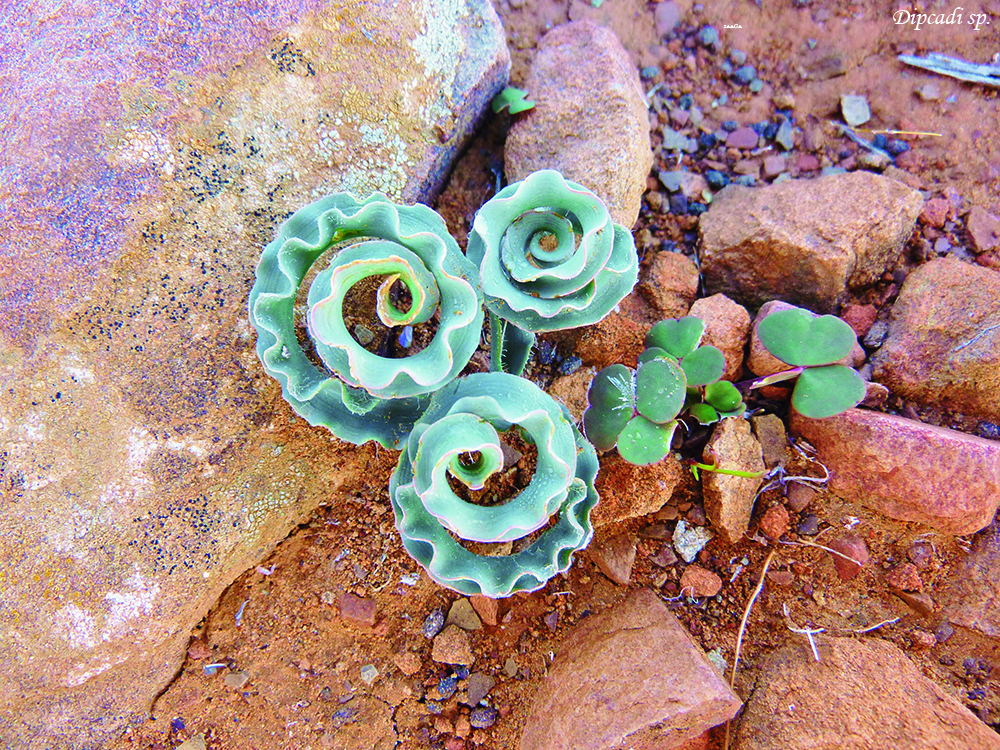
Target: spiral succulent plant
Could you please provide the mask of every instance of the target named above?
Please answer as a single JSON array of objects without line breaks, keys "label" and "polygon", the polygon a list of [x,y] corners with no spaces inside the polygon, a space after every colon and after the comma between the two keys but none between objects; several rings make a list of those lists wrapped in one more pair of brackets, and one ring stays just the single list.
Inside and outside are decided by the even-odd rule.
[{"label": "spiral succulent plant", "polygon": [[[590,512],[599,500],[594,484],[599,464],[594,449],[576,429],[567,410],[531,382],[507,373],[483,373],[456,380],[435,393],[427,410],[415,424],[390,482],[390,496],[404,546],[437,583],[468,595],[481,594],[494,598],[536,589],[570,566],[572,552],[586,546],[592,535]],[[501,505],[481,506],[461,498],[449,485],[449,477],[473,490],[482,489],[489,478],[504,469],[503,433],[514,430],[537,447],[537,464],[529,485]],[[475,554],[454,538],[476,542],[502,542],[521,539],[544,528],[536,540],[517,553],[493,556]]]},{"label": "spiral succulent plant", "polygon": [[[475,268],[462,254],[439,215],[424,205],[398,206],[379,193],[362,200],[340,192],[304,207],[287,220],[261,255],[249,301],[250,319],[258,333],[257,352],[267,372],[281,383],[283,396],[308,423],[325,425],[338,437],[358,444],[373,439],[388,447],[398,447],[428,403],[428,395],[456,377],[479,345],[483,318],[483,300]],[[345,323],[345,300],[356,285],[368,279],[377,284],[373,317],[384,329],[384,342],[394,335],[404,351],[412,339],[413,326],[427,323],[439,311],[436,330],[428,345],[410,356],[394,358],[364,347]],[[307,293],[307,327],[313,348],[326,369],[314,364],[297,338],[295,320],[296,298],[311,267],[328,251],[333,251],[328,267],[315,276]],[[402,288],[411,301],[403,302]]]},{"label": "spiral succulent plant", "polygon": [[[512,346],[529,349],[534,334],[589,325],[602,319],[632,290],[637,280],[638,260],[630,230],[613,222],[603,202],[591,191],[551,170],[541,170],[501,190],[478,211],[468,239],[467,257],[479,266],[480,278],[490,313],[530,335],[521,337],[512,332]],[[514,372],[526,359],[526,352],[519,351],[509,356]],[[499,326],[491,325],[496,340]]]}]

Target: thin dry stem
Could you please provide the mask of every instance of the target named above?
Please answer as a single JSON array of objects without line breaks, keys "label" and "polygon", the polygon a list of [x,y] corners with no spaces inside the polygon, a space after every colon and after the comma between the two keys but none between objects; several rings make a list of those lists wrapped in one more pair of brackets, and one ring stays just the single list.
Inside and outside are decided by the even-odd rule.
[{"label": "thin dry stem", "polygon": [[779,541],[782,544],[793,546],[807,546],[819,548],[853,563],[861,567],[865,564],[847,555],[825,546],[806,540],[799,540],[797,541]]},{"label": "thin dry stem", "polygon": [[[768,569],[777,550],[772,550],[766,558],[758,583],[744,612],[739,629],[733,667],[730,679],[730,688],[734,690],[735,680],[739,664],[743,640],[748,619],[751,611],[762,590]],[[730,721],[726,721],[725,743],[724,748],[728,750],[730,743]]]}]

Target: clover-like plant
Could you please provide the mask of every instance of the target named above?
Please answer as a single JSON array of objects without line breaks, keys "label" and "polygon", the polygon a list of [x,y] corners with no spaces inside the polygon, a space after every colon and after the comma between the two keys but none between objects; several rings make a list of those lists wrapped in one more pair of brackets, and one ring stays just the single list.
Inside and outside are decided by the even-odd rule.
[{"label": "clover-like plant", "polygon": [[770,313],[759,323],[758,334],[761,343],[774,357],[791,366],[791,369],[751,381],[748,387],[753,388],[797,378],[792,395],[792,407],[804,416],[817,419],[835,415],[855,406],[864,399],[866,389],[864,381],[854,369],[835,363],[849,355],[857,341],[855,333],[846,322],[832,315],[819,316],[801,308],[794,307]]},{"label": "clover-like plant", "polygon": [[541,170],[501,190],[478,211],[468,239],[467,257],[479,266],[481,282],[490,314],[493,368],[519,373],[524,369],[535,334],[593,324],[605,317],[634,287],[638,272],[638,259],[630,230],[613,222],[603,202],[593,192],[552,170]]},{"label": "clover-like plant", "polygon": [[645,338],[646,349],[639,357],[636,371],[619,364],[602,369],[593,379],[588,394],[589,407],[584,414],[584,426],[587,437],[600,451],[617,447],[625,461],[640,465],[656,463],[669,453],[674,433],[682,416],[689,415],[701,424],[709,424],[722,418],[742,414],[745,409],[741,394],[732,384],[721,380],[725,364],[723,352],[712,345],[699,345],[705,329],[704,321],[695,316],[661,321],[653,326]]},{"label": "clover-like plant", "polygon": [[[745,411],[744,392],[798,377],[792,396],[792,406],[804,416],[815,418],[830,417],[858,404],[865,397],[865,383],[854,369],[834,363],[848,355],[857,340],[853,331],[844,321],[832,316],[819,316],[798,307],[768,314],[757,329],[760,340],[772,355],[793,367],[787,370],[736,385],[721,379],[725,365],[723,353],[714,346],[699,345],[705,329],[704,321],[694,316],[661,321],[653,326],[645,338],[645,350],[639,355],[637,371],[616,363],[596,373],[588,392],[588,406],[583,418],[586,435],[600,451],[617,447],[624,460],[641,465],[656,463],[668,454],[676,427],[686,418],[689,424],[709,425],[727,417],[741,416]],[[717,471],[744,476],[738,471],[717,469],[714,465],[694,463],[691,470]]]},{"label": "clover-like plant", "polygon": [[[505,373],[482,373],[455,380],[433,395],[429,407],[413,427],[390,483],[390,497],[405,548],[438,583],[467,595],[480,594],[495,598],[542,587],[551,577],[569,568],[573,552],[586,546],[591,538],[590,512],[599,500],[594,484],[598,468],[596,452],[575,427],[567,410],[530,381]],[[458,495],[449,482],[457,482],[477,491],[504,469],[503,436],[512,430],[537,448],[537,464],[529,484],[499,506],[478,505]],[[522,539],[542,529],[539,537],[514,554],[478,555],[460,542],[503,542]]]},{"label": "clover-like plant", "polygon": [[[398,447],[428,403],[428,395],[456,377],[479,345],[483,318],[482,299],[476,268],[463,256],[438,213],[423,205],[399,206],[377,193],[361,201],[348,193],[337,193],[303,208],[286,221],[260,258],[249,302],[250,319],[258,334],[257,353],[266,371],[280,382],[284,398],[312,425],[324,424],[339,438],[358,444],[374,439],[386,447]],[[312,361],[296,334],[296,299],[310,269],[323,255],[330,255],[329,265],[315,276],[308,290],[306,323],[311,345],[324,367]],[[428,324],[437,311],[438,319],[430,343],[409,356],[386,356],[390,348],[407,355],[415,327]],[[357,289],[368,288],[372,310],[363,311],[369,325],[356,324],[350,331],[345,317],[356,314]],[[381,330],[381,341],[370,329]],[[368,348],[360,340],[367,333]]]},{"label": "clover-like plant", "polygon": [[527,98],[528,92],[522,89],[510,86],[506,86],[500,93],[496,95],[492,101],[491,106],[494,113],[498,113],[506,108],[512,114],[517,114],[534,108],[535,102]]}]

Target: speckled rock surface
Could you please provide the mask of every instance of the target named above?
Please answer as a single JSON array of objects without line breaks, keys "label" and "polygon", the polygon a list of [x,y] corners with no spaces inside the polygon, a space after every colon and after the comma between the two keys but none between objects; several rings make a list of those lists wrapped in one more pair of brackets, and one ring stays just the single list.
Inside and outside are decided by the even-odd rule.
[{"label": "speckled rock surface", "polygon": [[[743,477],[707,471],[701,473],[703,487],[705,511],[713,529],[729,544],[736,544],[748,529],[756,492],[762,481],[760,477]],[[717,461],[719,468],[749,472],[762,472],[765,468],[760,444],[752,433],[750,423],[743,418],[728,418],[722,420],[715,428],[703,454],[702,461],[707,464]]]},{"label": "speckled rock surface", "polygon": [[586,186],[605,201],[614,220],[630,229],[636,222],[652,161],[647,110],[636,68],[613,32],[588,20],[559,25],[540,40],[536,57],[524,86],[537,106],[519,117],[510,130],[505,147],[505,170],[509,183],[521,180],[534,171],[547,168],[560,170],[566,178]]},{"label": "speckled rock surface", "polygon": [[772,653],[763,663],[759,678],[740,719],[734,746],[736,750],[817,750],[836,747],[846,750],[883,750],[890,747],[919,750],[993,750],[1000,748],[1000,738],[961,703],[922,675],[919,669],[893,644],[875,639],[817,637],[822,660],[816,662],[805,639],[794,641]]},{"label": "speckled rock surface", "polygon": [[755,190],[731,184],[714,198],[711,209],[700,218],[702,268],[707,294],[722,292],[753,310],[769,300],[778,299],[822,313],[835,313],[849,290],[870,284],[890,265],[895,263],[914,226],[924,203],[920,193],[895,180],[865,171],[806,180],[792,180]]},{"label": "speckled rock surface", "polygon": [[990,440],[892,415],[860,409],[850,410],[827,419],[812,420],[792,412],[790,428],[793,434],[804,437],[818,450],[817,458],[830,470],[829,490],[846,499],[857,502],[892,518],[923,523],[947,534],[962,535],[980,530],[991,522],[1000,503],[1000,442]]},{"label": "speckled rock surface", "polygon": [[929,403],[993,421],[1000,421],[1000,272],[945,258],[931,260],[908,276],[893,308],[887,340],[873,357],[874,378],[898,395],[923,403]]},{"label": "speckled rock surface", "polygon": [[0,609],[0,746],[96,748],[126,724],[144,720],[152,699],[172,677],[184,654],[190,630],[231,580],[261,557],[315,506],[337,492],[343,474],[364,466],[369,449],[350,450],[294,417],[258,364],[245,308],[258,254],[281,220],[305,203],[333,190],[380,191],[408,202],[433,195],[481,109],[506,79],[509,60],[500,23],[488,2],[359,3],[251,2],[235,5],[131,3],[127,10],[87,1],[40,18],[28,4],[0,18],[9,87],[0,97],[5,133],[0,172],[0,206],[8,228],[0,240],[0,454],[0,552],[3,599]]},{"label": "speckled rock surface", "polygon": [[712,296],[699,299],[692,304],[688,314],[704,319],[706,326],[701,343],[718,347],[725,355],[725,368],[722,380],[737,381],[742,373],[744,361],[744,352],[750,327],[751,319],[746,309],[721,293]]},{"label": "speckled rock surface", "polygon": [[[659,597],[645,588],[632,593],[622,604],[581,621],[567,637],[535,698],[521,738],[521,750],[604,750],[633,747],[675,748],[736,714],[741,702]],[[616,679],[619,674],[628,674],[629,680]]]}]

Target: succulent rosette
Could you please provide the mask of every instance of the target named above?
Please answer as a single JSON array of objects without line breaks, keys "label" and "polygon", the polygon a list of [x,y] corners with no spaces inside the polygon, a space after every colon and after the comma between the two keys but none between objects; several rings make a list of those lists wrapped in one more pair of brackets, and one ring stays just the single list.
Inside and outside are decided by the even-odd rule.
[{"label": "succulent rosette", "polygon": [[[569,568],[573,552],[586,546],[593,534],[589,514],[599,499],[594,484],[598,468],[596,452],[575,427],[567,410],[531,382],[507,373],[483,373],[456,380],[435,393],[428,408],[414,426],[390,483],[390,496],[404,547],[439,584],[467,594],[501,597],[542,587],[551,577]],[[482,489],[491,476],[504,469],[502,434],[514,428],[537,448],[537,464],[529,484],[501,505],[483,506],[464,500],[449,486],[449,477],[473,490]],[[540,536],[518,553],[502,555],[480,555],[469,550],[453,537],[474,542],[502,542],[522,539],[544,528]]]},{"label": "succulent rosette", "polygon": [[468,239],[467,257],[479,266],[480,278],[489,311],[524,330],[539,333],[594,324],[607,315],[635,286],[639,266],[631,231],[613,222],[605,205],[593,192],[552,170],[541,170],[501,190],[478,211]]},{"label": "succulent rosette", "polygon": [[[347,193],[337,193],[307,206],[288,219],[262,253],[249,301],[250,319],[258,334],[257,353],[267,372],[281,383],[283,396],[311,425],[322,424],[340,438],[359,444],[373,439],[388,447],[398,447],[428,403],[428,395],[456,377],[479,345],[483,319],[482,298],[475,268],[462,254],[438,213],[423,205],[399,206],[378,193],[361,201]],[[374,314],[387,331],[398,331],[397,338],[412,336],[412,327],[430,322],[437,312],[436,329],[428,345],[409,356],[389,357],[369,350],[356,339],[345,321],[345,301],[355,285],[373,277],[378,284]],[[296,298],[311,268],[323,255],[330,255],[329,265],[314,277],[307,294],[307,327],[312,347],[325,367],[314,364],[297,338],[295,326]],[[410,302],[401,303],[397,290],[404,287]]]}]

